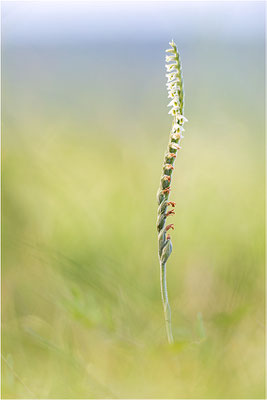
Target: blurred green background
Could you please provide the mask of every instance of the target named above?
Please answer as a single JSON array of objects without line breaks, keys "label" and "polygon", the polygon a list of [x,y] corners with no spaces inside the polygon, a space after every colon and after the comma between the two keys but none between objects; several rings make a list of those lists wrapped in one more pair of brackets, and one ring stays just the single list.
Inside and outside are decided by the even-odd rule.
[{"label": "blurred green background", "polygon": [[[264,45],[264,2],[175,2],[111,3],[3,2],[2,10],[2,398],[264,398]],[[176,164],[171,197],[177,204],[172,237],[174,250],[168,264],[168,283],[175,341],[173,347],[167,344],[160,291],[156,227],[156,196],[171,123],[166,107],[167,101],[164,52],[172,38],[176,41],[182,57],[185,85],[185,114],[188,119],[184,140]]]}]

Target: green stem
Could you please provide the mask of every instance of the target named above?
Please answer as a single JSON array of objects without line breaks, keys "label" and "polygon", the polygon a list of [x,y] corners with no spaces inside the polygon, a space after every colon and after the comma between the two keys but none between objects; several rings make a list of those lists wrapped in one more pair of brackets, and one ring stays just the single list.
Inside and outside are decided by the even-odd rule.
[{"label": "green stem", "polygon": [[171,345],[173,342],[172,328],[171,321],[171,310],[168,299],[167,285],[166,274],[166,263],[160,263],[160,274],[161,290],[162,300],[164,312],[166,329],[168,340]]}]

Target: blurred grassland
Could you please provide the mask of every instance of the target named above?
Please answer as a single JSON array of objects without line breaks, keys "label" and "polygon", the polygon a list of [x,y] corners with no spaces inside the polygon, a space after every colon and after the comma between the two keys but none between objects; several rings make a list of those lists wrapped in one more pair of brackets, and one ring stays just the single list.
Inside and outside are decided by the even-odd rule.
[{"label": "blurred grassland", "polygon": [[172,118],[167,117],[163,53],[165,43],[146,48],[138,43],[131,47],[115,44],[101,53],[97,47],[66,48],[58,47],[7,47],[3,52],[2,251],[2,398],[264,398],[264,67],[263,46],[252,43],[190,43],[181,48],[185,76],[187,125],[181,151],[177,159],[171,199],[176,201],[175,230],[172,235],[174,250],[168,264],[168,283],[175,339],[174,347],[167,346],[160,294],[156,228],[156,196]]}]

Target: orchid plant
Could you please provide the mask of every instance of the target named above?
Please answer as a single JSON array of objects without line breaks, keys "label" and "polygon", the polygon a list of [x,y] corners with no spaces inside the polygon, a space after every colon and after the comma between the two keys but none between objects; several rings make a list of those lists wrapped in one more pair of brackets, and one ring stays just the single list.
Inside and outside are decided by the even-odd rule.
[{"label": "orchid plant", "polygon": [[[158,214],[157,223],[160,269],[161,292],[162,298],[167,335],[169,343],[173,343],[173,338],[171,320],[171,311],[168,299],[166,272],[166,263],[172,251],[172,243],[169,231],[175,228],[173,224],[166,225],[166,220],[168,216],[176,214],[174,210],[176,203],[172,201],[168,201],[171,189],[171,180],[177,153],[181,148],[179,143],[183,137],[184,124],[187,120],[184,116],[184,90],[182,69],[179,52],[173,41],[169,43],[171,47],[165,51],[169,54],[166,56],[167,82],[168,98],[172,99],[168,105],[171,107],[169,112],[173,117],[173,119],[167,151],[165,155],[163,166],[163,173],[160,182],[160,186],[157,194],[158,206]],[[168,211],[169,206],[174,207]]]}]

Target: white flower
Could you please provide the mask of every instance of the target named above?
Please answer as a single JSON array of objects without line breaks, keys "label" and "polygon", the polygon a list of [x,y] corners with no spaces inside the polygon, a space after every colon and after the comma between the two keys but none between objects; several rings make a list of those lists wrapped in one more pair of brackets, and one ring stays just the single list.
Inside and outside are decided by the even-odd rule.
[{"label": "white flower", "polygon": [[179,109],[179,107],[173,107],[168,113],[168,114],[175,115],[176,115]]},{"label": "white flower", "polygon": [[169,73],[165,75],[168,79],[167,83],[168,82],[170,82],[174,80],[175,78],[178,79],[177,74],[176,72],[171,72],[173,73]]},{"label": "white flower", "polygon": [[174,97],[177,96],[178,96],[178,91],[182,90],[181,89],[179,85],[178,87],[179,83],[175,83],[173,86],[169,87],[168,88],[168,92],[170,92],[174,93]]},{"label": "white flower", "polygon": [[175,85],[174,85],[168,89],[168,93],[171,93],[175,95],[173,96],[171,97],[178,96],[179,98],[179,93],[177,92],[181,91],[181,83],[176,82]]},{"label": "white flower", "polygon": [[177,77],[175,80],[169,83],[166,83],[167,89],[170,90],[177,89],[180,87],[178,86],[180,81]]},{"label": "white flower", "polygon": [[175,42],[174,44],[173,38],[171,42],[169,42],[170,46],[175,47],[176,47]]},{"label": "white flower", "polygon": [[179,139],[179,140],[184,138],[185,137],[178,132],[175,133],[173,133],[171,137],[171,138],[175,140]]},{"label": "white flower", "polygon": [[181,136],[179,132],[175,132],[177,133],[173,133],[171,136],[171,138],[175,140],[180,139]]},{"label": "white flower", "polygon": [[177,59],[175,55],[167,55],[165,59],[166,59],[166,62],[175,61],[177,61]]},{"label": "white flower", "polygon": [[170,146],[169,147],[177,150],[181,149],[181,145],[180,147],[177,143],[171,142]]},{"label": "white flower", "polygon": [[178,114],[177,117],[177,119],[181,120],[181,123],[186,122],[188,122],[187,118],[180,114]]},{"label": "white flower", "polygon": [[175,96],[175,97],[167,106],[167,107],[172,106],[176,106],[177,107],[179,103],[179,100],[177,96]]},{"label": "white flower", "polygon": [[176,131],[180,132],[185,130],[184,129],[184,128],[178,124],[176,122],[173,126],[173,130]]},{"label": "white flower", "polygon": [[172,47],[171,49],[167,49],[166,52],[169,53],[173,52],[174,54],[174,49]]},{"label": "white flower", "polygon": [[[173,64],[166,64],[165,66],[167,70],[167,72],[170,72],[174,70],[175,69],[177,69],[177,63]],[[177,71],[178,73],[178,70]]]},{"label": "white flower", "polygon": [[168,98],[172,98],[172,99],[178,96],[178,94],[177,89],[173,89],[175,90],[169,90],[168,93]]}]

